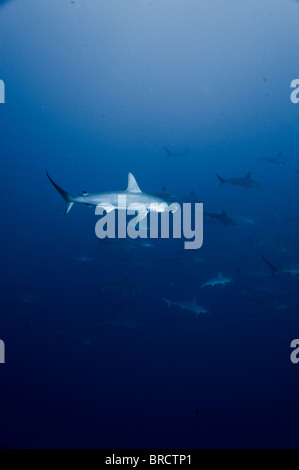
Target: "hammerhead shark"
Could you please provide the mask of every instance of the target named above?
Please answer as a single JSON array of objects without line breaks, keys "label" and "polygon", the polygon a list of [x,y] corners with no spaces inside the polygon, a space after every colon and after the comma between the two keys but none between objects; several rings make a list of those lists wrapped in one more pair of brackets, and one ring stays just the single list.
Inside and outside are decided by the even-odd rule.
[{"label": "hammerhead shark", "polygon": [[[74,196],[69,193],[56,184],[50,176],[48,172],[46,172],[50,181],[66,202],[65,215],[69,213],[75,203],[79,204],[83,204],[87,206],[97,206],[101,205],[103,207],[109,212],[114,209],[122,210],[126,210],[130,207],[134,206],[138,210],[138,206],[142,205],[146,210],[141,215],[140,220],[146,216],[148,212],[163,212],[170,211],[167,202],[159,198],[142,192],[139,187],[135,178],[131,173],[129,173],[127,190],[123,191],[96,193],[91,193],[83,192],[81,196]],[[125,205],[121,206],[119,204],[119,199],[121,196],[125,196]]]},{"label": "hammerhead shark", "polygon": [[201,288],[208,287],[222,286],[224,287],[232,282],[232,279],[228,277],[223,276],[221,272],[219,272],[217,277],[205,282],[201,285]]},{"label": "hammerhead shark", "polygon": [[234,186],[241,186],[246,188],[250,188],[261,189],[261,185],[257,182],[252,179],[252,173],[250,172],[244,177],[240,177],[225,179],[220,176],[216,174],[218,178],[220,181],[220,187],[221,187],[225,184],[231,184]]}]

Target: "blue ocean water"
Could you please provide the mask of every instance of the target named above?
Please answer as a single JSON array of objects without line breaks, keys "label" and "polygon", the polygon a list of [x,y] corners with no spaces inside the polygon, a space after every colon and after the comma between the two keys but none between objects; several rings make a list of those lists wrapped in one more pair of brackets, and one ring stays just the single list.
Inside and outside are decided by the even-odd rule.
[{"label": "blue ocean water", "polygon": [[[0,336],[6,346],[6,365],[0,365],[1,448],[231,448],[297,447],[299,366],[290,362],[290,342],[299,336],[298,309],[298,277],[283,272],[273,276],[262,255],[278,268],[298,263],[298,193],[299,189],[298,138],[299,105],[292,104],[290,82],[298,77],[297,55],[299,4],[293,0],[254,0],[239,2],[232,0],[99,0],[50,0],[13,0],[0,3],[0,77],[5,83],[6,103],[0,105],[2,250]],[[225,213],[238,224],[224,226],[218,219],[204,218],[204,246],[198,251],[185,252],[182,240],[156,240],[148,244],[99,241],[95,235],[95,210],[77,205],[64,217],[64,202],[46,178],[45,168],[59,185],[74,194],[126,189],[129,171],[134,174],[142,190],[154,195],[165,189],[187,203],[192,191],[207,213]],[[216,172],[224,178],[244,177],[249,171],[262,189],[219,184]],[[197,317],[190,311],[167,306],[163,297],[177,303],[195,298],[208,312]],[[228,286],[200,287],[220,273],[233,280]],[[164,146],[173,153],[169,158]]]}]

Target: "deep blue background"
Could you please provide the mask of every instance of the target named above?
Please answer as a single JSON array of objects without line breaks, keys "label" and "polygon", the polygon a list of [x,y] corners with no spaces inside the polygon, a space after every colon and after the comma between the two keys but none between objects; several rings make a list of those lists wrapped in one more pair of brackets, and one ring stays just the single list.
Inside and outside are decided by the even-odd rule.
[{"label": "deep blue background", "polygon": [[[298,222],[289,219],[299,217],[298,133],[299,107],[290,102],[290,82],[298,76],[299,4],[291,0],[254,0],[239,2],[233,0],[71,1],[11,0],[0,8],[0,78],[6,82],[6,104],[0,106],[1,178],[1,291],[0,338],[6,342],[7,364],[0,367],[0,440],[2,447],[196,448],[237,447],[297,447],[299,367],[290,363],[290,342],[299,336],[298,307],[298,277],[280,274],[274,278],[260,256],[264,254],[278,267],[299,261]],[[99,242],[94,235],[96,219],[93,210],[75,206],[67,217],[63,217],[64,203],[46,178],[45,167],[59,184],[74,194],[126,188],[128,171],[133,171],[142,190],[153,193],[163,188],[186,198],[193,189],[207,211],[227,210],[229,215],[246,216],[256,223],[239,227],[226,227],[205,221],[204,247],[196,253],[184,253],[182,242],[160,241],[153,247],[128,248]],[[216,171],[225,177],[246,175],[250,170],[264,188],[260,191],[228,186],[219,189]],[[162,298],[189,300],[194,296],[210,313],[197,318],[187,311],[168,309]],[[121,282],[124,276],[148,288],[129,297],[118,290],[101,294],[99,287]],[[235,280],[231,286],[200,289],[200,284],[221,272]],[[286,164],[281,167],[259,159],[275,156],[282,151]],[[167,158],[163,145],[177,152],[190,151],[188,158]],[[275,310],[275,301],[285,305],[285,310]],[[261,247],[253,247],[248,239],[259,240]],[[92,258],[87,263],[76,260],[80,256]]]}]

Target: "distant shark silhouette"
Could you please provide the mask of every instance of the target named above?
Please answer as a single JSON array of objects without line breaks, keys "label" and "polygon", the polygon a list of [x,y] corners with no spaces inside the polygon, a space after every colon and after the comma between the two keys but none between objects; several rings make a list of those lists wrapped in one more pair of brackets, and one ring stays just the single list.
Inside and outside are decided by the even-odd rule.
[{"label": "distant shark silhouette", "polygon": [[288,306],[282,303],[277,300],[271,301],[273,300],[264,299],[251,294],[251,293],[245,290],[242,290],[242,293],[248,297],[251,301],[259,303],[265,305],[270,306],[273,310],[280,311],[287,310],[288,308]]},{"label": "distant shark silhouette", "polygon": [[204,215],[210,218],[218,221],[224,225],[225,226],[227,225],[238,226],[238,223],[227,215],[226,211],[223,210],[221,213],[217,213],[205,212]]},{"label": "distant shark silhouette", "polygon": [[275,238],[274,239],[256,240],[249,238],[249,242],[251,243],[252,247],[257,248],[264,250],[267,249],[276,250],[274,251],[278,253],[289,254],[292,254],[291,245],[297,244],[295,240],[290,240]]},{"label": "distant shark silhouette", "polygon": [[201,285],[201,288],[207,287],[211,287],[220,286],[224,287],[232,282],[232,279],[228,277],[224,277],[221,272],[219,272],[217,277],[210,280],[206,282]]},{"label": "distant shark silhouette", "polygon": [[220,181],[220,187],[221,187],[225,184],[230,184],[234,186],[241,186],[246,188],[250,188],[261,189],[261,185],[257,182],[252,179],[252,173],[250,172],[244,177],[240,177],[225,179],[220,176],[216,174],[218,178]]},{"label": "distant shark silhouette", "polygon": [[[168,208],[167,202],[159,198],[142,192],[139,187],[133,175],[129,172],[128,183],[128,187],[126,191],[95,193],[91,193],[83,192],[81,196],[74,196],[69,193],[60,187],[53,181],[48,172],[46,172],[49,179],[52,184],[66,202],[65,214],[69,213],[75,203],[90,206],[95,206],[102,205],[110,213],[112,205],[114,209],[123,210],[127,210],[129,207],[134,205],[138,211],[138,205],[142,204],[146,209],[140,216],[139,220],[141,220],[150,212],[166,212]],[[126,206],[119,208],[118,201],[119,196],[126,196]],[[156,209],[151,205],[156,204]],[[161,205],[165,205],[163,210]]]},{"label": "distant shark silhouette", "polygon": [[176,194],[168,192],[165,186],[163,186],[162,191],[154,194],[154,196],[164,200],[165,201],[169,202],[169,203],[178,201],[180,198],[180,196]]},{"label": "distant shark silhouette", "polygon": [[162,191],[157,193],[154,193],[154,196],[158,197],[170,203],[174,202],[178,202],[182,203],[186,202],[187,203],[194,203],[198,202],[199,199],[194,190],[191,190],[189,194],[187,195],[181,195],[173,193],[168,192],[165,186],[163,186]]},{"label": "distant shark silhouette", "polygon": [[118,291],[122,294],[127,297],[131,297],[139,292],[144,293],[147,291],[148,287],[146,284],[139,284],[131,281],[128,277],[129,276],[125,276],[123,280],[120,282],[114,284],[110,284],[105,286],[95,286],[99,288],[101,294],[104,294],[110,291]]},{"label": "distant shark silhouette", "polygon": [[188,148],[185,149],[184,152],[179,152],[181,153],[175,152],[174,152],[170,150],[166,147],[165,146],[163,147],[169,159],[170,158],[185,158],[189,156],[189,152],[190,153]]},{"label": "distant shark silhouette", "polygon": [[173,306],[180,308],[180,309],[188,311],[195,314],[197,317],[201,314],[207,314],[208,310],[204,307],[200,306],[197,302],[196,298],[195,297],[190,301],[172,301],[165,298],[161,299],[167,304],[169,308]]},{"label": "distant shark silhouette", "polygon": [[264,161],[270,163],[276,164],[280,166],[286,165],[284,164],[286,163],[283,159],[283,154],[282,152],[278,152],[280,153],[276,156],[278,157],[262,157],[258,160],[260,161]]},{"label": "distant shark silhouette", "polygon": [[280,269],[276,267],[266,259],[267,258],[263,255],[262,257],[265,262],[269,267],[272,271],[272,275],[274,276],[280,273],[285,273],[290,274],[293,276],[299,275],[299,264],[295,265],[291,265],[289,266],[283,267]]}]

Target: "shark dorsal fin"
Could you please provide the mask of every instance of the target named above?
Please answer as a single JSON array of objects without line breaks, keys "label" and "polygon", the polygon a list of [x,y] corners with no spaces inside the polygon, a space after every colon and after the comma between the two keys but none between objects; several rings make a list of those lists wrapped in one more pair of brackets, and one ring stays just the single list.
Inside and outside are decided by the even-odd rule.
[{"label": "shark dorsal fin", "polygon": [[223,277],[221,272],[218,273],[218,278],[222,278]]},{"label": "shark dorsal fin", "polygon": [[141,193],[142,192],[139,187],[135,178],[130,172],[129,174],[128,181],[128,185],[127,192]]},{"label": "shark dorsal fin", "polygon": [[228,217],[227,216],[227,214],[225,210],[222,211],[222,216]]},{"label": "shark dorsal fin", "polygon": [[246,179],[251,179],[252,173],[250,172],[246,175]]}]

